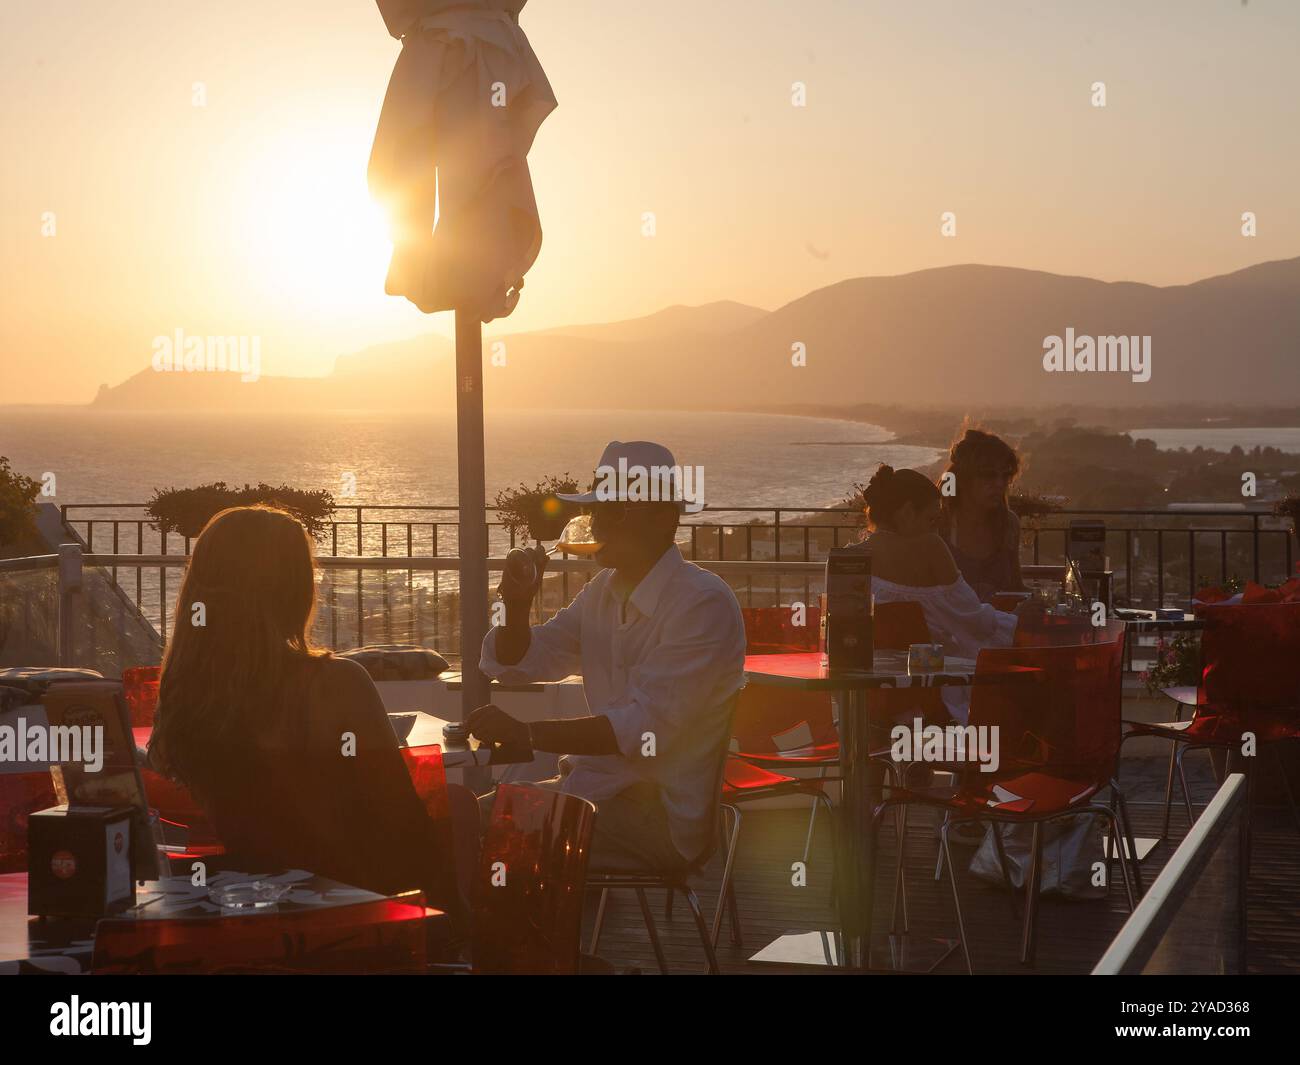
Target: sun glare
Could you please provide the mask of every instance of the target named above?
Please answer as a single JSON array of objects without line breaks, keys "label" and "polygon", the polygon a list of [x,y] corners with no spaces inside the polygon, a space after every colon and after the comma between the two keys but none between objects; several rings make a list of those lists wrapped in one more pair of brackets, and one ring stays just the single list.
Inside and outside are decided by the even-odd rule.
[{"label": "sun glare", "polygon": [[381,301],[390,248],[386,215],[369,197],[363,164],[368,146],[355,137],[333,136],[282,140],[250,162],[236,209],[238,232],[247,234],[247,277],[258,288],[284,303],[287,309],[310,309],[327,314],[339,314]]}]

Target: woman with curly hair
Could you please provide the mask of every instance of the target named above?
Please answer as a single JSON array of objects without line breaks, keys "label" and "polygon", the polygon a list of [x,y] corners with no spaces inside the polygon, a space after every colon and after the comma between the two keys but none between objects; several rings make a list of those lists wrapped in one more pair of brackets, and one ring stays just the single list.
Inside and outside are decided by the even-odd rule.
[{"label": "woman with curly hair", "polygon": [[1020,521],[1007,502],[1010,487],[1021,467],[1017,452],[999,436],[969,427],[952,447],[945,478],[952,487],[943,495],[939,529],[960,572],[982,602],[989,602],[997,592],[1025,591],[1019,558]]}]

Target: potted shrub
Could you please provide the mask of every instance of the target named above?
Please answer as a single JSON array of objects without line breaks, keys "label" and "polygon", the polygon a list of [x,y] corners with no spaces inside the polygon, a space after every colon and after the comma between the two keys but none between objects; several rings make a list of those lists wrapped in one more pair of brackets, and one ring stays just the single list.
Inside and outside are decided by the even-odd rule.
[{"label": "potted shrub", "polygon": [[37,536],[36,515],[36,500],[40,492],[40,484],[35,480],[11,469],[8,458],[0,455],[0,548],[11,546],[20,550],[30,546]]},{"label": "potted shrub", "polygon": [[332,494],[324,490],[303,490],[284,485],[274,487],[261,482],[257,486],[230,487],[224,481],[188,488],[172,488],[157,490],[146,506],[146,514],[163,534],[175,532],[187,538],[196,537],[214,515],[230,507],[261,504],[285,510],[299,520],[314,537],[323,532],[336,507]]},{"label": "potted shrub", "polygon": [[[1300,559],[1300,493],[1293,492],[1277,501],[1274,506],[1274,514],[1289,521],[1291,525],[1291,533],[1295,547],[1292,558]],[[1300,569],[1300,560],[1296,565]]]},{"label": "potted shrub", "polygon": [[558,539],[566,523],[580,511],[578,505],[558,500],[557,493],[571,494],[579,491],[578,482],[568,473],[561,477],[551,476],[530,487],[521,483],[518,488],[502,490],[496,497],[495,504],[500,522],[515,535],[524,532],[535,541]]}]

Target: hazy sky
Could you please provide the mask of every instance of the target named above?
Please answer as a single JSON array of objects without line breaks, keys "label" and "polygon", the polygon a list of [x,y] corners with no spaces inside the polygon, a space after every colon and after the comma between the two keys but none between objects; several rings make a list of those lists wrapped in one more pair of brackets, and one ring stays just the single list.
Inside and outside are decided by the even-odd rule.
[{"label": "hazy sky", "polygon": [[[1114,2],[791,0],[531,0],[521,20],[560,100],[529,157],[546,237],[509,330],[632,317],[673,304],[733,299],[771,308],[834,280],[974,261],[1169,285],[1300,253],[1300,4],[1291,0],[1121,0]],[[428,317],[382,291],[387,259],[384,223],[366,195],[365,166],[388,76],[398,49],[369,0],[5,0],[0,9],[0,402],[77,402],[149,365],[152,337],[171,333],[260,335],[263,373],[327,373],[335,355],[430,329],[450,330],[450,315]],[[1241,236],[1241,212],[1257,213],[1258,237]],[[957,236],[939,235],[943,211],[957,213]],[[657,236],[641,236],[642,212],[656,212]],[[791,84],[807,84],[807,107],[792,107]],[[1095,81],[1105,82],[1107,107],[1091,106]],[[56,236],[42,236],[43,213],[54,212]],[[205,87],[206,107],[192,105],[195,82]]]}]

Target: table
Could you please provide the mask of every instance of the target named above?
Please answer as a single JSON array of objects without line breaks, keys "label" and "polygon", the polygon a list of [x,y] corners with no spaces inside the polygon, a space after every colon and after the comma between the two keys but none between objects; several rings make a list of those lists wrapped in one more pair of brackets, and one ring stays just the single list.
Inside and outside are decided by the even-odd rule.
[{"label": "table", "polygon": [[1134,618],[1117,616],[1116,620],[1124,620],[1130,634],[1137,635],[1153,633],[1184,632],[1202,631],[1205,626],[1204,621],[1186,612],[1181,619],[1161,618]]},{"label": "table", "polygon": [[[474,738],[454,743],[444,738],[443,729],[450,722],[422,711],[390,713],[390,717],[413,717],[415,720],[404,741],[399,741],[399,745],[405,747],[418,747],[436,744],[441,748],[444,769],[459,769],[480,766],[504,765],[530,761],[533,753],[526,749],[497,746],[484,747]],[[136,748],[147,749],[152,731],[148,725],[132,728]]]},{"label": "table", "polygon": [[507,745],[482,745],[475,737],[469,737],[467,741],[451,742],[443,736],[443,728],[449,722],[423,712],[414,712],[416,720],[402,746],[416,747],[436,744],[441,747],[444,769],[456,769],[526,763],[533,759],[533,752],[527,748],[511,747]]},{"label": "table", "polygon": [[1009,682],[1022,675],[1028,680],[1039,671],[1029,668],[977,675],[974,660],[946,656],[942,672],[909,675],[906,651],[876,651],[872,670],[827,670],[818,652],[746,656],[745,666],[746,683],[844,694],[839,720],[843,828],[835,873],[842,935],[833,941],[822,933],[783,936],[755,955],[753,960],[784,963],[837,964],[863,969],[876,965],[893,971],[930,971],[956,948],[958,940],[915,941],[906,934],[881,933],[868,944],[864,941],[865,918],[871,895],[865,848],[872,812],[867,803],[866,773],[870,754],[867,733],[867,694],[870,690],[920,688]]},{"label": "table", "polygon": [[[38,973],[75,974],[90,972],[97,918],[38,918],[27,915],[27,873],[0,874],[0,974]],[[292,890],[276,906],[260,912],[271,914],[344,906],[380,900],[385,896],[321,877],[304,870],[291,870],[278,874],[227,872],[214,873],[208,880],[208,888],[253,880],[292,884]],[[225,911],[207,899],[207,887],[193,887],[189,875],[137,883],[136,905],[112,916],[116,918],[151,920],[196,917],[207,918],[227,912],[245,918],[260,911]],[[446,920],[438,911],[434,921]]]}]

